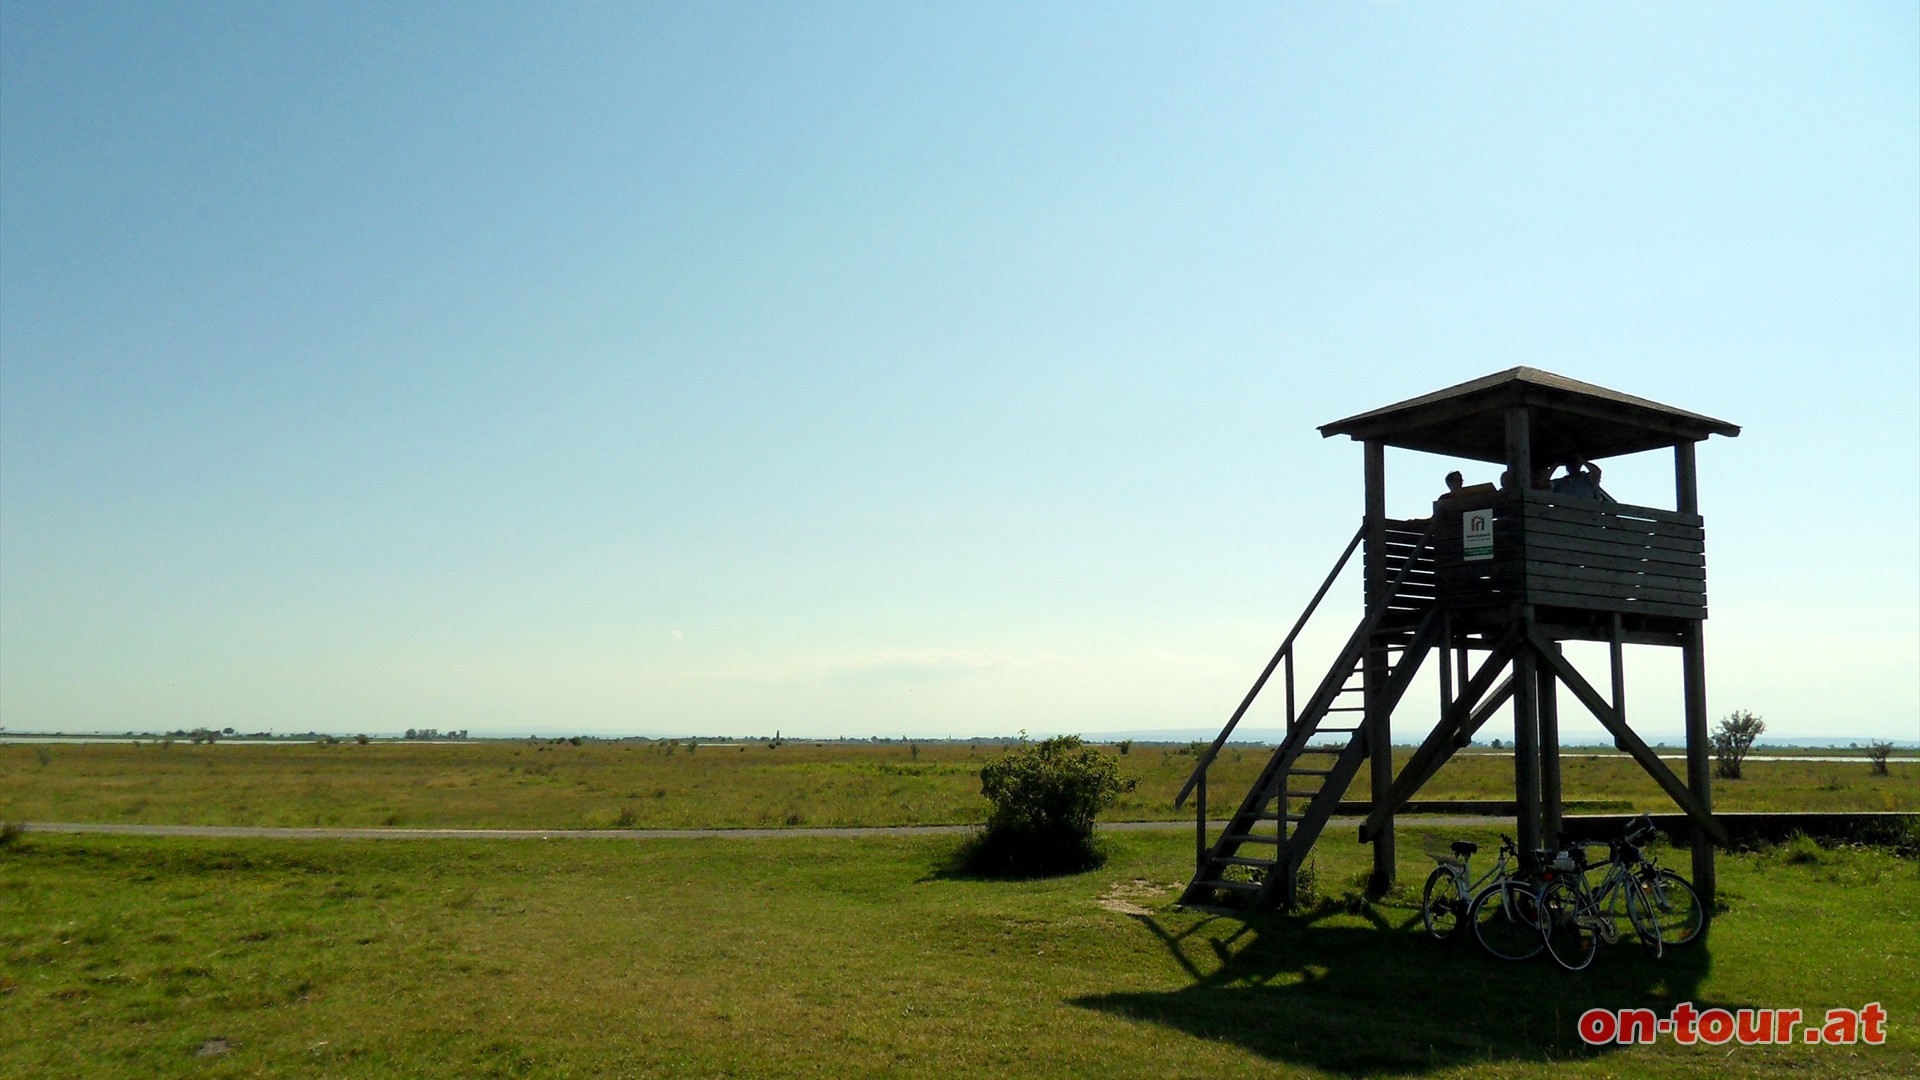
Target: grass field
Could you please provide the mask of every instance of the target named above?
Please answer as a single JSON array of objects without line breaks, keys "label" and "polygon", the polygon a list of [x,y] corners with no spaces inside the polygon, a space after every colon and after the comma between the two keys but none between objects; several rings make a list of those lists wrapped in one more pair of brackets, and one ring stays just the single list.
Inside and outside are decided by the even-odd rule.
[{"label": "grass field", "polygon": [[[992,744],[747,744],[689,749],[685,743],[501,742],[241,745],[133,744],[0,745],[0,821],[98,821],[149,824],[491,828],[612,828],[764,827],[977,823],[985,818],[977,770],[1001,750]],[[1785,760],[1749,763],[1746,779],[1715,784],[1715,807],[1721,810],[1920,811],[1920,761],[1895,760],[1887,776],[1872,776],[1866,763]],[[1564,796],[1572,808],[1669,811],[1671,802],[1633,761],[1621,755],[1592,758],[1569,754],[1564,763]],[[1166,746],[1136,746],[1117,761],[1140,785],[1105,817],[1110,820],[1174,820],[1182,816],[1170,803],[1193,766],[1193,756]],[[1435,799],[1512,799],[1512,764],[1506,756],[1471,754],[1453,760],[1420,796]],[[1266,760],[1262,748],[1228,749],[1209,777],[1217,814],[1230,809]],[[1347,797],[1367,798],[1366,770]]]},{"label": "grass field", "polygon": [[[1239,923],[1174,908],[1192,854],[1184,835],[1115,834],[1107,866],[1081,875],[1034,882],[969,881],[942,870],[953,837],[676,840],[604,845],[532,841],[235,841],[28,835],[0,848],[0,1076],[444,1076],[1063,1076],[1104,1077],[1441,1076],[1912,1076],[1920,1073],[1920,880],[1914,862],[1869,849],[1824,850],[1806,843],[1722,860],[1723,911],[1704,946],[1654,963],[1633,946],[1615,946],[1579,976],[1543,964],[1507,965],[1421,935],[1406,892],[1372,905],[1352,894],[1367,853],[1355,843],[1323,842],[1314,867],[1325,901],[1302,915]],[[1824,1009],[1880,1001],[1892,1017],[1885,1047],[1584,1046],[1574,1021],[1589,1006],[1670,1008],[1678,1004]]]},{"label": "grass field", "polygon": [[[1808,843],[1721,858],[1722,913],[1705,947],[1655,963],[1627,945],[1609,950],[1587,974],[1492,962],[1472,948],[1432,943],[1416,927],[1422,828],[1402,825],[1402,888],[1376,904],[1357,895],[1369,851],[1331,832],[1315,852],[1321,902],[1300,914],[1237,923],[1175,908],[1193,854],[1187,834],[1113,833],[1101,870],[1038,882],[982,882],[948,871],[957,837],[787,837],[629,842],[224,840],[25,834],[0,845],[0,1076],[1191,1076],[1714,1075],[1920,1075],[1920,863],[1872,849],[1823,849]],[[568,828],[931,824],[981,821],[977,769],[1000,751],[990,744],[716,745],[531,742],[454,744],[0,746],[0,819],[205,824]],[[1669,1008],[1678,1003],[1824,1010],[1880,1002],[1892,1016],[1886,1047],[1584,1046],[1573,1023],[1588,1006]],[[1856,763],[1762,763],[1715,787],[1721,809],[1913,809],[1920,805],[1920,764],[1897,761],[1885,778]],[[1119,763],[1141,786],[1108,819],[1164,819],[1194,759],[1170,748],[1135,746]],[[1664,797],[1627,759],[1567,759],[1567,799],[1665,810]],[[1423,797],[1499,799],[1512,791],[1507,758],[1460,757]],[[1229,752],[1213,783],[1237,796],[1263,760],[1254,748]]]}]

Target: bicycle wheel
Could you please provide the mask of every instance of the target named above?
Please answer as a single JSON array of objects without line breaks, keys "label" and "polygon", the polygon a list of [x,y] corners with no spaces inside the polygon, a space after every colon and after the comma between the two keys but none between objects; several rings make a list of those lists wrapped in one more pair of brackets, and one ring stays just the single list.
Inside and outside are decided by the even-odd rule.
[{"label": "bicycle wheel", "polygon": [[1650,893],[1638,878],[1628,875],[1621,880],[1621,887],[1625,898],[1624,907],[1633,932],[1637,936],[1648,953],[1656,960],[1663,958],[1665,945],[1657,922],[1653,914]]},{"label": "bicycle wheel", "polygon": [[1643,872],[1640,879],[1649,899],[1652,918],[1664,947],[1669,949],[1691,945],[1705,935],[1706,910],[1698,895],[1687,881],[1674,871],[1662,868]]},{"label": "bicycle wheel", "polygon": [[1476,939],[1487,952],[1501,959],[1518,961],[1532,959],[1545,947],[1535,919],[1535,895],[1523,881],[1507,881],[1488,886],[1475,896],[1468,914]]},{"label": "bicycle wheel", "polygon": [[1598,933],[1592,921],[1602,916],[1585,908],[1580,892],[1568,880],[1554,880],[1539,893],[1537,912],[1540,934],[1547,952],[1564,968],[1570,971],[1580,971],[1591,965],[1598,951]]},{"label": "bicycle wheel", "polygon": [[1423,896],[1422,916],[1425,927],[1434,938],[1444,940],[1452,936],[1458,928],[1467,906],[1459,881],[1451,870],[1444,866],[1435,869],[1426,881]]}]

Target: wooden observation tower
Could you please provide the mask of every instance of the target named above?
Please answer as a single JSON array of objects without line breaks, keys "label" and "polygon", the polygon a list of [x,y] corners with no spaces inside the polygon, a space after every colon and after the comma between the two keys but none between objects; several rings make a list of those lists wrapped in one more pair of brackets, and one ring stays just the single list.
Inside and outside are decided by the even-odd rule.
[{"label": "wooden observation tower", "polygon": [[[1369,766],[1372,797],[1359,839],[1373,845],[1372,889],[1382,892],[1395,877],[1394,815],[1503,705],[1513,703],[1516,830],[1523,851],[1548,847],[1562,824],[1557,691],[1563,686],[1663,788],[1690,820],[1694,885],[1710,904],[1715,887],[1711,841],[1725,842],[1725,832],[1712,815],[1703,634],[1706,606],[1704,524],[1698,510],[1695,445],[1712,435],[1737,436],[1733,424],[1523,366],[1325,425],[1322,436],[1347,435],[1365,448],[1365,511],[1362,523],[1315,596],[1182,789],[1176,806],[1197,793],[1197,868],[1181,902],[1201,908],[1268,908],[1292,904],[1298,870],[1363,763]],[[1629,726],[1623,674],[1626,643],[1681,649],[1687,759],[1684,783]],[[1285,699],[1286,735],[1220,835],[1210,837],[1206,806],[1207,770],[1249,707],[1277,673]],[[1383,467],[1388,446],[1501,465],[1512,482],[1440,498],[1428,519],[1398,520],[1386,516]],[[1674,452],[1675,507],[1664,510],[1551,490],[1535,470],[1669,447]],[[1356,550],[1362,551],[1365,613],[1331,666],[1316,683],[1295,685],[1294,642]],[[1396,775],[1390,750],[1395,712],[1427,657],[1437,657],[1439,719]],[[1562,641],[1607,642],[1611,661],[1604,693],[1565,660]]]}]

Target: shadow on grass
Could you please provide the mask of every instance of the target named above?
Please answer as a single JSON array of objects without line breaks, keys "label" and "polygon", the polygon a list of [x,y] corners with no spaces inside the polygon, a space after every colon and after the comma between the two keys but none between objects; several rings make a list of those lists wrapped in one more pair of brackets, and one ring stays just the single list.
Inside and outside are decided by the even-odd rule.
[{"label": "shadow on grass", "polygon": [[1103,867],[1109,855],[1106,845],[1097,837],[1075,835],[1057,836],[1036,836],[983,829],[971,834],[937,860],[926,880],[1027,881],[1078,875]]},{"label": "shadow on grass", "polygon": [[1694,995],[1711,964],[1707,943],[1671,951],[1657,962],[1631,941],[1608,947],[1584,973],[1565,972],[1544,956],[1524,964],[1499,961],[1481,951],[1470,937],[1438,942],[1423,934],[1404,910],[1349,903],[1298,916],[1268,915],[1247,920],[1208,918],[1176,932],[1156,916],[1134,916],[1142,930],[1155,936],[1193,981],[1179,990],[1091,995],[1071,1003],[1122,1018],[1159,1024],[1204,1040],[1234,1043],[1267,1059],[1349,1075],[1455,1069],[1471,1063],[1534,1062],[1589,1058],[1620,1049],[1588,1046],[1578,1036],[1576,1021],[1587,1008],[1649,1008],[1662,1018],[1679,1002],[1738,1009],[1739,1003],[1698,1001]]}]

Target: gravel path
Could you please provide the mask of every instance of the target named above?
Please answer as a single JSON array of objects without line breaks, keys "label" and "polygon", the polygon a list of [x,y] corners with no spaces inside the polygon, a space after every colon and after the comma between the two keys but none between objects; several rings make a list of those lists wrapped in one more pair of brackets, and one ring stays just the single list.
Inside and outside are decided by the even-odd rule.
[{"label": "gravel path", "polygon": [[[977,827],[970,825],[932,825],[825,828],[654,829],[550,830],[526,829],[430,829],[156,825],[112,823],[22,822],[24,831],[51,834],[93,834],[211,838],[416,840],[421,839],[590,839],[613,840],[708,839],[762,839],[788,837],[846,837],[963,834]],[[1408,824],[1450,827],[1484,826],[1509,822],[1507,818],[1472,816],[1403,817]],[[1100,830],[1117,832],[1193,830],[1192,821],[1137,821],[1100,823]],[[1361,818],[1332,818],[1329,828],[1356,827]],[[1226,819],[1210,822],[1211,831],[1225,827]]]}]

